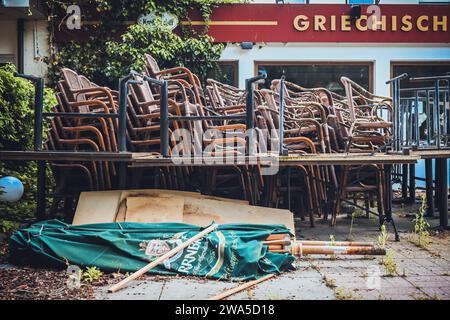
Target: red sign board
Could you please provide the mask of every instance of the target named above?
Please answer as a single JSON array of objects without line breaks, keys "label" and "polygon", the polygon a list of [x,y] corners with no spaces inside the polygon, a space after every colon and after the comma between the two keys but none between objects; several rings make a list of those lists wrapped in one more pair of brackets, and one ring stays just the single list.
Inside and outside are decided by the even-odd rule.
[{"label": "red sign board", "polygon": [[[363,42],[384,43],[450,43],[449,26],[450,5],[384,5],[374,6],[362,5],[360,19],[351,18],[351,9],[350,5],[288,4],[230,4],[220,6],[213,11],[208,33],[213,37],[215,42],[340,42],[359,43]],[[192,23],[196,28],[204,24],[197,14],[191,14],[191,22],[183,21],[184,25]]]}]

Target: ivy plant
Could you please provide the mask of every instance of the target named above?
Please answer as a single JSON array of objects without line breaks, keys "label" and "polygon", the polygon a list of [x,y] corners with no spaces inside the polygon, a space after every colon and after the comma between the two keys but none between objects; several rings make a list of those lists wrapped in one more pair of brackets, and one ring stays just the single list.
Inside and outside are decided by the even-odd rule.
[{"label": "ivy plant", "polygon": [[[71,1],[48,1],[52,10],[50,17],[52,30],[64,20],[66,7],[74,3],[81,5],[82,11],[82,20],[88,16],[94,9],[98,12],[94,19],[100,19],[94,27],[89,29],[90,36],[82,42],[72,42],[56,43],[54,36],[50,37],[51,54],[46,61],[49,65],[49,79],[51,83],[56,83],[60,77],[59,72],[60,67],[67,67],[75,70],[99,84],[117,88],[117,79],[128,74],[131,69],[142,71],[145,53],[151,54],[158,62],[163,69],[181,65],[189,68],[203,80],[208,72],[216,68],[215,61],[219,59],[224,48],[223,44],[213,42],[212,38],[206,34],[208,27],[197,29],[187,26],[181,27],[174,31],[166,27],[160,18],[164,12],[174,15],[180,20],[189,20],[189,11],[196,10],[207,23],[213,8],[220,4],[235,2],[244,2],[245,0],[117,0],[83,0]],[[155,19],[151,25],[137,23],[138,17],[150,13],[154,15]],[[120,30],[129,21],[135,22],[125,30]]]}]

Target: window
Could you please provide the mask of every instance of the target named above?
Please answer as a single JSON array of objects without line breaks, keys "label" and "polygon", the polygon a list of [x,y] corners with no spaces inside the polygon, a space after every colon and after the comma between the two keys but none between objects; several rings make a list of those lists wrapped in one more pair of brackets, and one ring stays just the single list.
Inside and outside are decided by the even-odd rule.
[{"label": "window", "polygon": [[4,55],[0,54],[0,67],[6,65],[8,63],[15,63],[15,59],[14,55]]},{"label": "window", "polygon": [[347,4],[353,5],[368,4],[375,4],[375,1],[373,0],[347,0]]},{"label": "window", "polygon": [[[415,77],[421,77],[434,76],[445,75],[450,72],[450,61],[424,62],[426,61],[417,61],[413,62],[392,62],[391,69],[393,77],[406,73],[408,74],[410,78]],[[419,83],[421,82],[412,82],[404,80],[401,83],[401,88],[414,88],[433,85],[433,82]]]},{"label": "window", "polygon": [[207,78],[211,78],[226,84],[238,87],[238,60],[232,60],[228,61],[224,60],[222,61],[218,61],[216,69],[208,73]]},{"label": "window", "polygon": [[370,91],[372,91],[373,67],[373,62],[308,62],[255,62],[257,72],[267,72],[268,77],[263,86],[268,89],[272,79],[279,79],[284,73],[287,81],[292,82],[307,88],[323,87],[342,95],[344,94],[344,89],[340,81],[341,76],[345,76],[351,79]]}]

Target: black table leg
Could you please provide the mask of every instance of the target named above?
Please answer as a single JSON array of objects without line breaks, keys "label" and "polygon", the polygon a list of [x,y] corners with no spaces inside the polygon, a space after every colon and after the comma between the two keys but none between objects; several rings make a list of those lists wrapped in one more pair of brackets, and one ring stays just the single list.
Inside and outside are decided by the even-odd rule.
[{"label": "black table leg", "polygon": [[434,215],[434,211],[433,190],[433,185],[432,164],[432,159],[426,159],[425,161],[426,181],[426,191],[427,211],[427,217],[433,217]]},{"label": "black table leg", "polygon": [[415,164],[410,164],[409,167],[409,202],[410,204],[414,204],[415,202],[416,194],[415,175]]},{"label": "black table leg", "polygon": [[46,220],[46,161],[37,161],[37,187],[36,204],[37,202],[36,211],[36,217],[38,221]]},{"label": "black table leg", "polygon": [[444,228],[448,228],[448,170],[447,159],[437,159],[436,161],[441,176],[439,180],[439,185],[437,185],[436,190],[440,195],[439,198],[439,205],[438,207],[440,219],[440,227]]},{"label": "black table leg", "polygon": [[395,241],[400,241],[400,239],[397,228],[396,227],[395,222],[392,216],[392,204],[393,200],[392,179],[392,165],[388,164],[389,165],[385,165],[385,180],[386,184],[385,188],[386,192],[385,201],[386,201],[385,216],[383,220],[383,222],[385,221],[391,223],[393,227],[395,236]]}]

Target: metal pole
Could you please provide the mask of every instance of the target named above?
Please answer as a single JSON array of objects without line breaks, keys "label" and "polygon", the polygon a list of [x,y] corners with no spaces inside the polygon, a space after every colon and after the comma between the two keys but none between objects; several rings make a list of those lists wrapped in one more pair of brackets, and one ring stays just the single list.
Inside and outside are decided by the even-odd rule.
[{"label": "metal pole", "polygon": [[441,182],[442,178],[442,174],[445,174],[441,172],[441,167],[439,159],[436,159],[434,160],[435,164],[435,195],[434,204],[435,204],[434,208],[439,210],[441,201],[441,196],[442,196],[440,188],[442,183]]},{"label": "metal pole", "polygon": [[123,152],[127,151],[126,142],[126,110],[127,106],[128,88],[128,83],[130,76],[119,79],[119,127],[118,132],[119,152]]},{"label": "metal pole", "polygon": [[394,151],[399,151],[399,138],[400,140],[399,134],[400,130],[399,129],[400,124],[399,121],[399,107],[397,104],[397,82],[395,79],[393,82],[393,94],[394,114]]},{"label": "metal pole", "polygon": [[436,132],[435,133],[436,139],[435,143],[438,149],[441,149],[441,138],[440,117],[440,106],[439,101],[440,99],[439,94],[440,96],[439,84],[439,80],[435,80],[435,90],[434,88],[435,94],[434,103],[435,107],[434,110],[433,115],[435,122],[435,128]]},{"label": "metal pole", "polygon": [[[34,122],[33,126],[34,132],[34,151],[38,152],[42,151],[43,139],[43,111],[44,89],[44,80],[35,76],[15,73],[14,76],[26,79],[30,81],[34,84]],[[37,220],[44,220],[46,216],[46,203],[45,194],[46,172],[46,161],[42,160],[37,161],[37,174],[36,215]]]},{"label": "metal pole", "polygon": [[426,181],[426,191],[427,211],[427,217],[433,217],[434,215],[434,211],[433,190],[433,185],[432,164],[432,159],[426,159],[425,161]]},{"label": "metal pole", "polygon": [[252,79],[246,79],[245,81],[246,93],[246,126],[247,130],[255,128],[254,127],[254,119],[253,115],[254,111],[254,93],[253,82],[249,81]]},{"label": "metal pole", "polygon": [[[40,77],[35,84],[35,111],[34,134],[34,147],[35,151],[42,151],[43,139],[43,111],[44,89],[44,80]],[[46,161],[37,161],[37,197],[36,218],[39,220],[44,220],[46,217],[46,198],[45,194],[46,190]]]},{"label": "metal pole", "polygon": [[431,129],[431,119],[430,121],[431,116],[430,103],[429,95],[429,91],[427,89],[426,94],[426,118],[427,136],[427,145],[428,147],[431,143],[431,134],[432,136]]},{"label": "metal pole", "polygon": [[[128,75],[128,76],[120,79],[119,82],[119,124],[117,136],[119,152],[127,152],[126,139],[126,111],[127,107],[128,87],[128,82],[132,75]],[[121,163],[119,165],[118,189],[121,190],[126,188],[127,166],[126,162]]]},{"label": "metal pole", "polygon": [[415,94],[415,112],[414,117],[415,135],[416,147],[419,147],[420,145],[420,137],[419,118],[419,105],[418,107],[419,102],[418,91],[416,91]]},{"label": "metal pole", "polygon": [[[444,107],[444,110],[446,114],[446,118],[447,122],[445,123],[444,121],[445,129],[448,136],[449,134],[450,136],[450,108],[447,110],[446,111]],[[447,79],[448,85],[447,94],[447,98],[449,105],[450,103],[450,79]],[[449,135],[447,138],[447,145],[450,138]]]},{"label": "metal pole", "polygon": [[163,157],[169,157],[169,140],[168,107],[168,82],[164,80],[161,86],[160,99],[161,121],[161,153]]},{"label": "metal pole", "polygon": [[415,180],[415,164],[410,164],[409,167],[409,203],[411,204],[415,203],[415,195],[416,191]]},{"label": "metal pole", "polygon": [[[253,146],[254,142],[253,140],[255,136],[253,130],[255,128],[254,115],[254,83],[261,80],[267,78],[267,74],[264,73],[254,77],[245,80],[246,100],[246,129],[250,131],[247,137],[247,152],[251,151],[252,152],[256,150]],[[252,154],[247,153],[251,156]]]},{"label": "metal pole", "polygon": [[284,142],[283,144],[284,136],[284,86],[285,76],[282,76],[280,82],[280,97],[279,124],[279,154],[283,156],[283,155],[287,155],[284,148]]},{"label": "metal pole", "polygon": [[448,228],[448,167],[446,158],[437,159],[437,165],[441,169],[439,170],[442,176],[440,179],[439,184],[436,189],[438,194],[440,194],[438,208],[439,208],[440,222],[440,226],[444,228]]},{"label": "metal pole", "polygon": [[392,182],[392,165],[388,164],[386,166],[385,164],[385,169],[386,189],[386,211],[385,209],[386,220],[389,221],[391,216],[392,216],[392,201],[393,197]]},{"label": "metal pole", "polygon": [[406,202],[408,195],[408,166],[407,164],[403,164],[402,167],[402,201],[405,202]]},{"label": "metal pole", "polygon": [[395,241],[400,241],[400,238],[396,227],[395,222],[392,216],[393,191],[392,186],[392,165],[389,164],[385,165],[386,195],[386,202],[385,219],[382,219],[392,224],[394,231],[395,237]]}]

